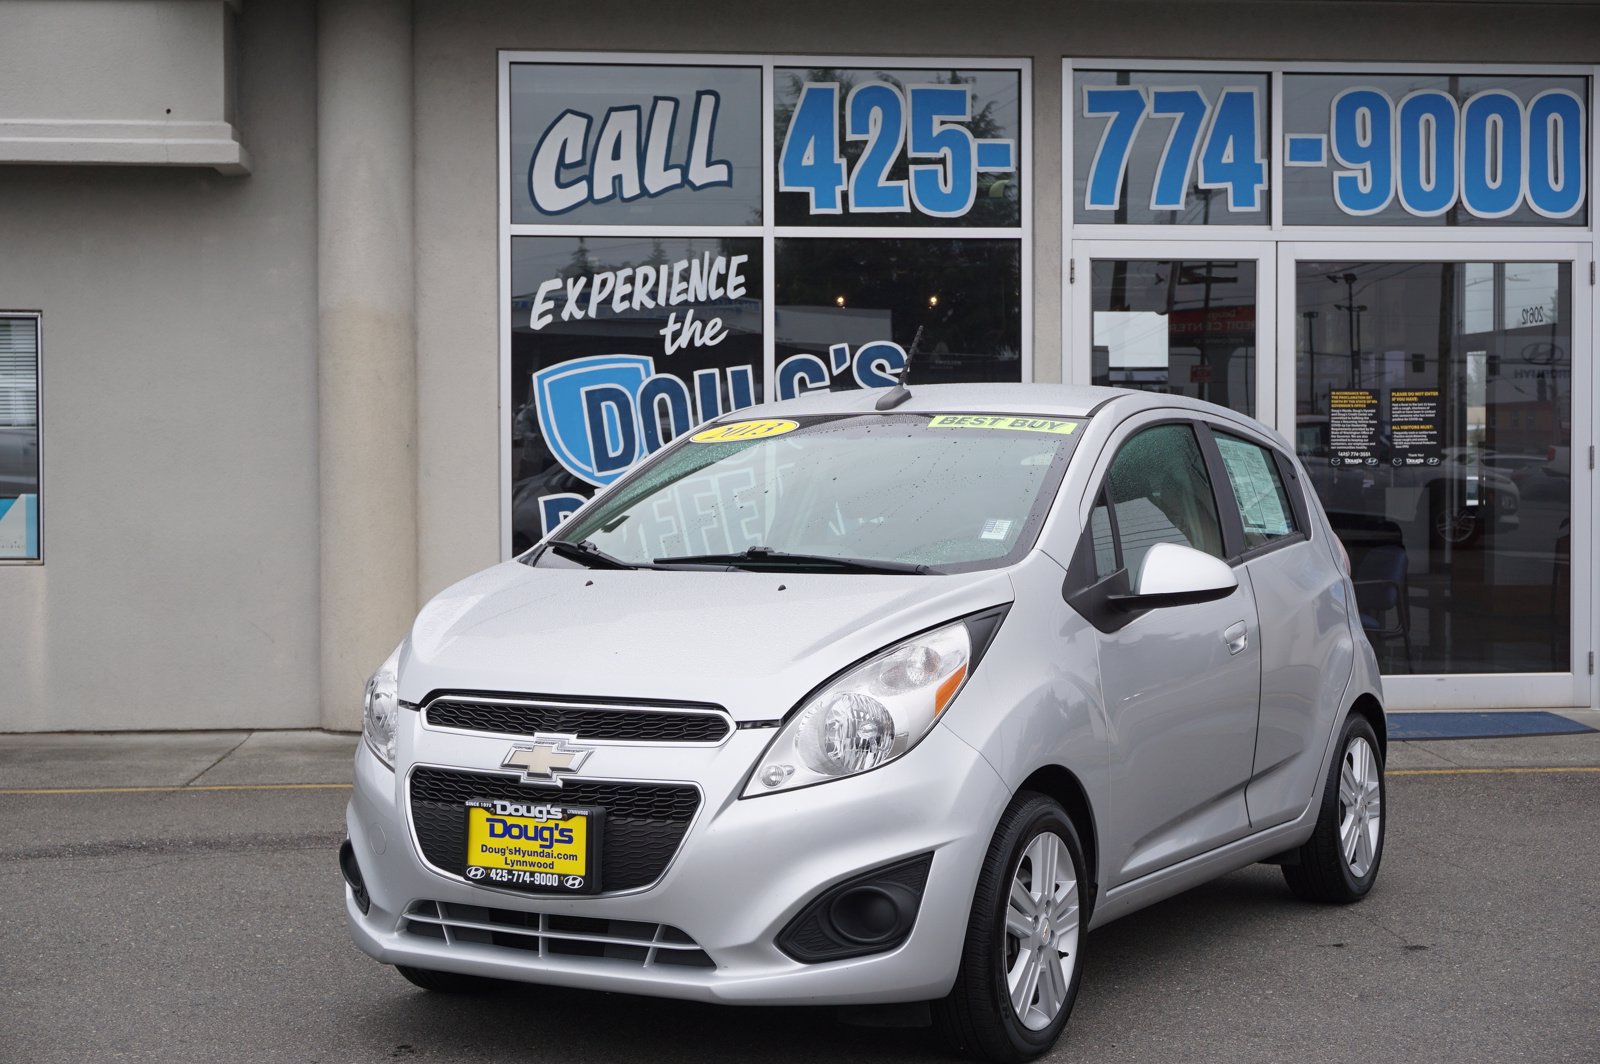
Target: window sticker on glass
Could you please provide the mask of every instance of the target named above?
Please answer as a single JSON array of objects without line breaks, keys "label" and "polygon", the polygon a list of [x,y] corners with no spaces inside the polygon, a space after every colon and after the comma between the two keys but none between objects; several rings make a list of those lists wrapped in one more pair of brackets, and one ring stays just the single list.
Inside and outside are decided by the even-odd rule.
[{"label": "window sticker on glass", "polygon": [[1013,523],[1011,519],[991,519],[984,521],[980,538],[988,540],[1003,540],[1008,536]]},{"label": "window sticker on glass", "polygon": [[1067,435],[1075,431],[1078,423],[1068,420],[1006,416],[974,415],[937,415],[930,419],[929,426],[933,428],[951,428],[1028,431]]},{"label": "window sticker on glass", "polygon": [[691,443],[721,443],[760,439],[784,434],[798,428],[798,423],[791,420],[781,419],[765,419],[736,422],[712,427],[691,436]]},{"label": "window sticker on glass", "polygon": [[1269,540],[1291,534],[1295,529],[1282,484],[1267,452],[1256,445],[1220,433],[1214,436],[1241,513],[1248,546],[1258,546]]}]

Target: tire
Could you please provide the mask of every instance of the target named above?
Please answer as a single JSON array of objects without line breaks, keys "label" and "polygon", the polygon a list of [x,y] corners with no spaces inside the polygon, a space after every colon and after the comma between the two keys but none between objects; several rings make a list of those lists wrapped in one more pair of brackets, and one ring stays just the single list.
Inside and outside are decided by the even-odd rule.
[{"label": "tire", "polygon": [[504,984],[500,981],[483,977],[397,965],[396,969],[401,976],[414,985],[424,990],[437,993],[462,995],[490,993],[503,988]]},{"label": "tire", "polygon": [[1325,781],[1317,823],[1310,839],[1296,853],[1297,860],[1283,865],[1283,874],[1292,892],[1305,901],[1347,905],[1360,900],[1371,890],[1380,869],[1386,826],[1385,807],[1386,801],[1383,756],[1371,724],[1362,715],[1351,713],[1341,729],[1338,750]]},{"label": "tire", "polygon": [[1477,543],[1484,533],[1485,517],[1474,508],[1463,505],[1452,506],[1445,490],[1435,490],[1428,496],[1427,517],[1430,540],[1435,546],[1451,546],[1465,550]]},{"label": "tire", "polygon": [[[964,1054],[1004,1064],[1029,1060],[1049,1050],[1065,1027],[1078,992],[1082,969],[1083,918],[1082,900],[1087,894],[1086,866],[1079,837],[1064,809],[1052,799],[1038,793],[1020,792],[1002,815],[979,876],[958,975],[949,996],[933,1005],[935,1025],[951,1047]],[[1036,864],[1047,871],[1053,853],[1056,870],[1053,878],[1055,905],[1047,914],[1038,912]],[[1009,980],[1014,971],[1021,976],[1018,999],[1026,998],[1020,1010],[1014,1004]],[[1033,963],[1036,982],[1028,983],[1029,958],[1060,958],[1057,965]],[[1012,902],[1014,884],[1028,903]],[[1062,858],[1070,859],[1070,874],[1061,868]],[[1026,925],[1027,938],[1017,932]],[[1050,917],[1041,926],[1039,916]]]}]

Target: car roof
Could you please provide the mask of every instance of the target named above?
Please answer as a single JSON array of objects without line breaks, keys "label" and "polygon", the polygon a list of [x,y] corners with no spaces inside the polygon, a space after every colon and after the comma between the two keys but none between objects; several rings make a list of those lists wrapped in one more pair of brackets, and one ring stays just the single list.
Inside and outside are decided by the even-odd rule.
[{"label": "car roof", "polygon": [[[1115,388],[1050,384],[990,383],[950,384],[920,384],[910,383],[910,398],[891,409],[895,413],[951,412],[956,413],[1009,413],[1050,417],[1081,417],[1112,400],[1124,400],[1136,405],[1204,408],[1210,406],[1180,397]],[[728,416],[745,419],[755,416],[773,416],[876,412],[876,403],[888,393],[888,388],[840,391],[814,390],[791,400],[741,409]]]}]

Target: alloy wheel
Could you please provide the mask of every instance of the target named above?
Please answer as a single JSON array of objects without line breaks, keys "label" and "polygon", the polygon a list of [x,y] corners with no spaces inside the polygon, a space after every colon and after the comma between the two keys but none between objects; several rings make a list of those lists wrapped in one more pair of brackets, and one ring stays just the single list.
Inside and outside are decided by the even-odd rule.
[{"label": "alloy wheel", "polygon": [[1382,801],[1379,763],[1371,746],[1363,736],[1352,737],[1345,751],[1339,781],[1339,802],[1340,808],[1339,835],[1342,854],[1351,874],[1357,879],[1364,878],[1372,868],[1377,852],[1382,823]]},{"label": "alloy wheel", "polygon": [[1025,1028],[1039,1031],[1051,1025],[1066,1001],[1076,961],[1079,932],[1079,888],[1072,858],[1062,838],[1047,830],[1034,838],[1022,853],[1012,879],[1005,915],[1007,985],[1013,1010]]}]

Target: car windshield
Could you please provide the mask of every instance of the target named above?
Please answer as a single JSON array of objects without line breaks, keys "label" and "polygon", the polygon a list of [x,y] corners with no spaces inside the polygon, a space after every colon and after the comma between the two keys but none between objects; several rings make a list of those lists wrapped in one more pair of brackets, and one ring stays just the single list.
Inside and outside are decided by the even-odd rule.
[{"label": "car windshield", "polygon": [[728,422],[697,433],[653,458],[599,501],[560,527],[532,564],[636,566],[716,565],[720,567],[857,572],[949,572],[1008,565],[1031,547],[1082,429],[1083,419],[1007,415],[887,413]]}]

